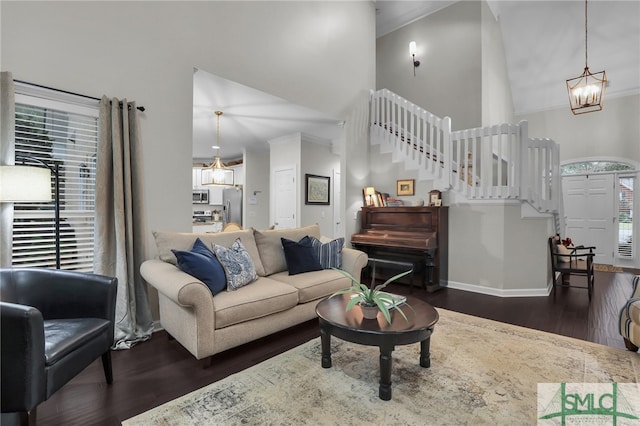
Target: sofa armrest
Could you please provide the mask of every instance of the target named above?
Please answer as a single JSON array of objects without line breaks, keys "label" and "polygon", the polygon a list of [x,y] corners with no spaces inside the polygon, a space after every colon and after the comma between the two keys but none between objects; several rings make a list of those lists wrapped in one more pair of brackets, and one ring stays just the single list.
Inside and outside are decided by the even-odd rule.
[{"label": "sofa armrest", "polygon": [[185,307],[194,309],[199,322],[203,321],[214,329],[214,304],[213,297],[210,290],[203,282],[192,276],[182,271],[174,265],[157,259],[154,259],[143,262],[140,271],[143,278],[160,293],[180,307]]},{"label": "sofa armrest", "polygon": [[359,280],[361,276],[361,270],[367,265],[368,259],[368,255],[362,251],[351,248],[344,247],[342,250],[342,269],[352,275]]}]

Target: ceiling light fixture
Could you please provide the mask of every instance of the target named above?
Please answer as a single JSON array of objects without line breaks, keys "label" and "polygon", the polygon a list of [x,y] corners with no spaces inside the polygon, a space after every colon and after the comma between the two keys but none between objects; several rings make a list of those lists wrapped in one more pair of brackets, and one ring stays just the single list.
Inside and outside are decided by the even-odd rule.
[{"label": "ceiling light fixture", "polygon": [[221,160],[219,153],[221,145],[220,142],[220,116],[224,113],[221,111],[214,111],[217,118],[216,131],[216,143],[213,148],[216,150],[213,162],[208,168],[212,171],[210,181],[203,184],[207,185],[221,185],[234,186],[234,170],[226,167]]},{"label": "ceiling light fixture", "polygon": [[414,78],[416,74],[416,67],[420,66],[420,61],[416,60],[415,57],[417,50],[417,46],[415,41],[411,41],[409,44],[409,49],[413,64]]},{"label": "ceiling light fixture", "polygon": [[585,67],[583,73],[578,77],[566,80],[567,88],[570,101],[571,110],[574,115],[602,110],[604,97],[607,81],[605,71],[594,73],[590,73],[587,63],[588,34],[587,29],[587,0],[585,0]]}]

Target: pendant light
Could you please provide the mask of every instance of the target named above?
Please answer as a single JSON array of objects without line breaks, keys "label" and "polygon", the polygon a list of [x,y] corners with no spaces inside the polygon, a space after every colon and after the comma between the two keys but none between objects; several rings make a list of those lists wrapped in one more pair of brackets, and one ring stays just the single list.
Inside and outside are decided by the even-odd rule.
[{"label": "pendant light", "polygon": [[216,132],[216,144],[215,148],[216,150],[213,162],[209,167],[211,180],[203,184],[207,185],[217,185],[234,186],[234,170],[225,167],[219,155],[220,147],[220,117],[224,113],[221,111],[214,111],[217,119]]},{"label": "pendant light", "polygon": [[585,0],[585,67],[583,73],[578,77],[566,80],[567,88],[570,101],[571,111],[575,115],[602,110],[607,81],[605,71],[594,73],[590,73],[587,63],[587,43],[588,39],[587,24],[587,0]]}]

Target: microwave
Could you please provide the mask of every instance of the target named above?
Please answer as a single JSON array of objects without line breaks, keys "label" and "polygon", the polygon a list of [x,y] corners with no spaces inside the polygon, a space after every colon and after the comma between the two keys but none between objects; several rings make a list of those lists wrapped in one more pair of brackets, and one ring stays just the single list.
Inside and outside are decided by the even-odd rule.
[{"label": "microwave", "polygon": [[209,202],[209,191],[207,190],[193,190],[192,195],[192,202],[195,204],[208,204]]}]

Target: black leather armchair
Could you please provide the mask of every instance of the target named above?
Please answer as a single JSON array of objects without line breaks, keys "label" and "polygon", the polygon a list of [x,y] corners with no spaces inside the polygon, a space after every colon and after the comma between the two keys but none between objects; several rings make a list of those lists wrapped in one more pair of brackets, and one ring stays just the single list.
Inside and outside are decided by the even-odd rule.
[{"label": "black leather armchair", "polygon": [[96,359],[101,356],[107,383],[112,383],[112,373],[110,349],[113,343],[117,279],[104,276],[70,271],[33,268],[18,269],[0,269],[0,294],[1,410],[5,419],[4,413],[18,413],[21,424],[35,424],[37,405],[49,397]]}]

